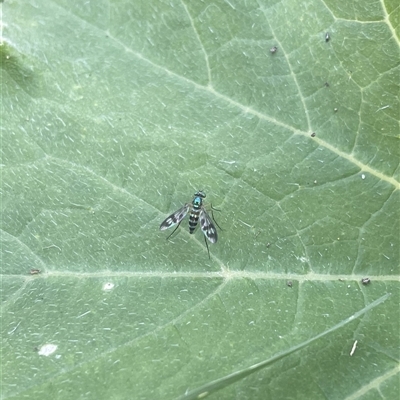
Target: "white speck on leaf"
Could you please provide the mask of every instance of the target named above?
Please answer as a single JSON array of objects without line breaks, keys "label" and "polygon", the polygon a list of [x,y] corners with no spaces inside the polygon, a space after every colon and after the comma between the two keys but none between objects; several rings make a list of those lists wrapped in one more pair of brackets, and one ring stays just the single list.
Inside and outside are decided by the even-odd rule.
[{"label": "white speck on leaf", "polygon": [[45,344],[39,349],[38,354],[41,355],[48,356],[55,352],[57,348],[57,345],[51,344]]},{"label": "white speck on leaf", "polygon": [[356,349],[357,343],[358,342],[356,339],[351,350],[350,355],[351,356],[353,355]]},{"label": "white speck on leaf", "polygon": [[103,290],[111,290],[113,289],[115,285],[112,283],[108,282],[103,285]]}]

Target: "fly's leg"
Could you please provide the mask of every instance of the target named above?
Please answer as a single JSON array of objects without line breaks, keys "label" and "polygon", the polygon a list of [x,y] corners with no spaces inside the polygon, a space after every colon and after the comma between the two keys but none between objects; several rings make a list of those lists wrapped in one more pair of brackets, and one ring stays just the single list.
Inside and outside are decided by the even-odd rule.
[{"label": "fly's leg", "polygon": [[182,221],[181,220],[173,231],[166,239],[167,240],[174,234],[179,227]]},{"label": "fly's leg", "polygon": [[215,223],[222,232],[222,228],[219,225],[215,219],[213,211],[216,211],[221,212],[221,210],[217,209],[212,206],[212,203],[211,206],[211,214],[213,219]]},{"label": "fly's leg", "polygon": [[205,243],[207,248],[209,259],[211,260],[209,249],[209,248],[205,235],[204,237]]}]

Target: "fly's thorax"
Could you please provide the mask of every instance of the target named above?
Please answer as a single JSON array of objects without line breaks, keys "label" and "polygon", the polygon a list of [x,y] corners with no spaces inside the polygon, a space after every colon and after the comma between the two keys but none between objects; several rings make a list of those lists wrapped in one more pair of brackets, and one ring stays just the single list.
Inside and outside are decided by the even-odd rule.
[{"label": "fly's thorax", "polygon": [[195,193],[194,196],[192,203],[193,207],[198,209],[199,208],[202,206],[203,200],[206,196],[204,192],[200,191],[199,191]]},{"label": "fly's thorax", "polygon": [[195,196],[197,197],[194,197],[192,204],[194,209],[199,209],[202,205],[202,198],[199,196]]}]

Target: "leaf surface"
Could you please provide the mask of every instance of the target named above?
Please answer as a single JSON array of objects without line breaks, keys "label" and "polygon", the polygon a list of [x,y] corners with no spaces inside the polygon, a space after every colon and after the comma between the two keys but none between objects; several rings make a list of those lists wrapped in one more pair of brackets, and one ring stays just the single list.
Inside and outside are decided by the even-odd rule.
[{"label": "leaf surface", "polygon": [[[399,29],[396,2],[280,1],[92,1],[88,2],[13,0],[2,3],[1,88],[1,319],[1,394],[3,399],[111,399],[173,399],[196,393],[220,399],[282,399],[395,398],[399,391],[399,77]],[[197,190],[206,192],[205,206],[220,225],[217,244],[209,244],[211,261],[200,229],[190,236],[187,217],[169,241],[159,227],[166,217],[190,201]],[[364,313],[352,322],[346,319],[362,309]]]}]

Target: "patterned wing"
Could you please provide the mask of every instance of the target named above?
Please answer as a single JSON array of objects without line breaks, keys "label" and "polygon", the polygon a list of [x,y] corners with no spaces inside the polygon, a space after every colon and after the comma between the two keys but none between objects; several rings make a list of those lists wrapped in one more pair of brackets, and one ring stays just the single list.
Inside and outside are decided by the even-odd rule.
[{"label": "patterned wing", "polygon": [[217,231],[210,217],[204,209],[202,209],[200,213],[200,226],[203,233],[211,243],[216,243],[218,238]]},{"label": "patterned wing", "polygon": [[190,204],[185,204],[184,206],[169,216],[162,222],[160,226],[160,230],[165,230],[175,225],[180,223],[190,210]]}]

